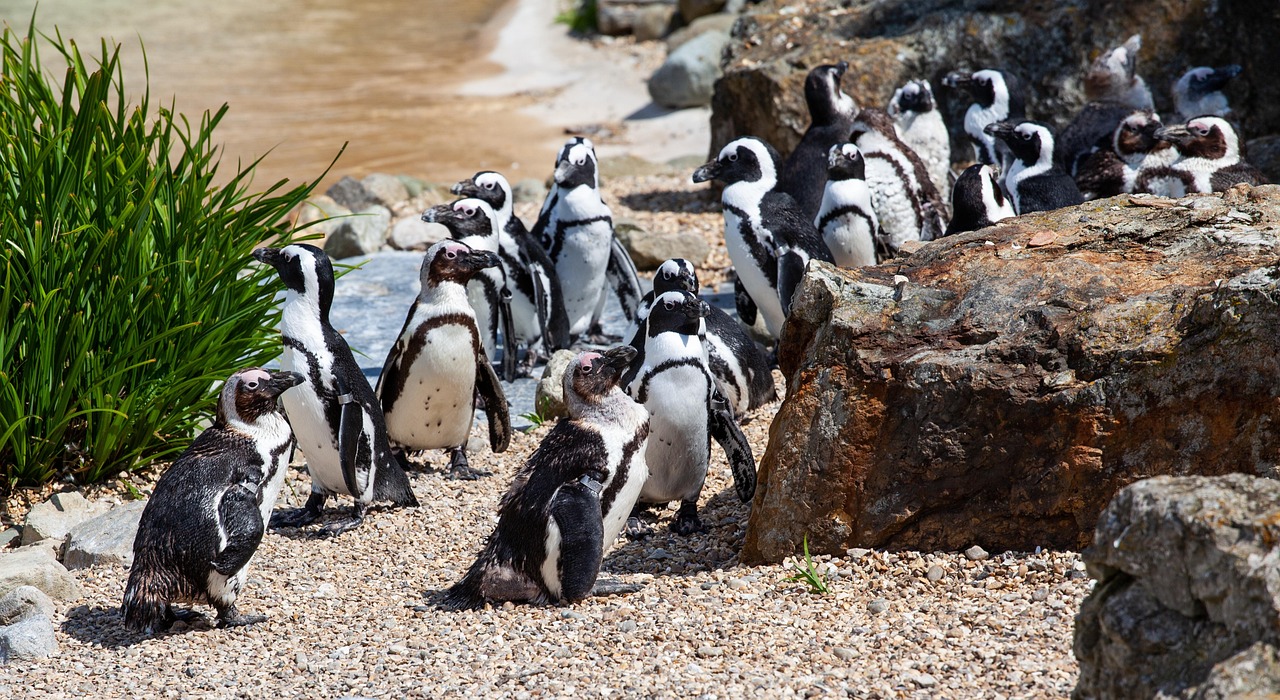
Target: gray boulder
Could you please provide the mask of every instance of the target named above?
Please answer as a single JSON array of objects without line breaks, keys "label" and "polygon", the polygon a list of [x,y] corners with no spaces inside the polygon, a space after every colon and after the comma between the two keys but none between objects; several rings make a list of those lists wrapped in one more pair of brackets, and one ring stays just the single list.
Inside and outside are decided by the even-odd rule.
[{"label": "gray boulder", "polygon": [[564,371],[577,354],[570,350],[558,350],[549,358],[536,388],[534,405],[537,412],[546,420],[568,416],[564,401],[563,386]]},{"label": "gray boulder", "polygon": [[420,216],[410,216],[397,221],[393,226],[387,241],[390,246],[398,250],[413,250],[424,251],[436,243],[449,237],[448,228],[440,224],[422,221]]},{"label": "gray boulder", "polygon": [[666,43],[668,52],[673,51],[689,41],[703,34],[714,31],[722,32],[726,34],[730,33],[738,19],[737,14],[717,13],[698,18],[687,25],[671,33],[666,39]]},{"label": "gray boulder", "polygon": [[325,194],[341,205],[352,211],[359,211],[378,203],[377,198],[368,191],[362,182],[350,176],[345,176],[327,190]]},{"label": "gray boulder", "polygon": [[513,196],[516,203],[531,202],[542,202],[548,193],[548,189],[544,181],[534,178],[525,178],[513,184]]},{"label": "gray boulder", "polygon": [[389,208],[410,198],[410,194],[404,182],[398,177],[382,173],[374,173],[364,177],[360,182],[365,191],[373,202]]},{"label": "gray boulder", "polygon": [[679,13],[686,22],[691,22],[699,18],[719,12],[726,6],[726,0],[678,0]]},{"label": "gray boulder", "polygon": [[57,653],[59,649],[52,620],[42,612],[35,612],[22,618],[11,625],[0,627],[0,663],[9,663],[20,660],[43,658]]},{"label": "gray boulder", "polygon": [[680,108],[710,105],[715,83],[722,73],[720,65],[722,51],[729,41],[728,34],[711,30],[685,43],[671,53],[648,81],[648,91],[654,102],[668,108]]},{"label": "gray boulder", "polygon": [[1157,477],[1132,484],[1118,493],[1098,520],[1093,546],[1083,554],[1089,572],[1098,581],[1076,618],[1074,649],[1081,668],[1073,698],[1141,697],[1222,698],[1280,688],[1280,542],[1277,538],[1276,512],[1280,499],[1280,481],[1240,474],[1215,477]]},{"label": "gray boulder", "polygon": [[32,614],[42,614],[51,620],[54,616],[55,608],[53,601],[42,591],[32,586],[21,586],[0,597],[0,626],[8,626]]},{"label": "gray boulder", "polygon": [[52,550],[44,546],[22,547],[10,553],[0,554],[0,596],[4,596],[15,589],[25,586],[31,586],[58,600],[77,600],[83,595],[80,585],[68,571],[56,558]]},{"label": "gray boulder", "polygon": [[650,40],[660,38],[665,35],[672,22],[676,9],[674,0],[596,0],[596,30],[604,35],[615,36],[634,34],[638,40]]},{"label": "gray boulder", "polygon": [[21,544],[28,545],[47,538],[62,540],[73,527],[110,509],[112,504],[104,502],[87,501],[80,493],[72,491],[53,495],[49,500],[33,507],[29,512],[23,528]]},{"label": "gray boulder", "polygon": [[332,198],[326,195],[317,195],[300,204],[297,210],[295,220],[295,228],[307,227],[301,231],[302,235],[320,234],[326,238],[343,223],[343,218],[352,214],[351,210],[339,204]]},{"label": "gray boulder", "polygon": [[80,524],[70,532],[63,550],[62,562],[70,570],[102,565],[118,564],[127,567],[133,562],[133,543],[141,515],[146,505],[146,501],[134,501],[118,505],[102,515]]},{"label": "gray boulder", "polygon": [[391,212],[386,207],[376,204],[357,211],[354,216],[342,219],[333,232],[329,235],[324,244],[324,251],[331,257],[337,259],[369,254],[382,250],[391,225]]},{"label": "gray boulder", "polygon": [[682,258],[688,260],[697,267],[703,265],[710,253],[709,245],[701,235],[685,231],[659,232],[648,232],[637,224],[628,220],[620,220],[615,225],[615,234],[626,249],[639,270],[655,270],[665,261],[672,258]]},{"label": "gray boulder", "polygon": [[651,41],[660,39],[669,33],[676,11],[674,6],[664,3],[653,4],[639,8],[633,16],[632,34],[638,41]]}]

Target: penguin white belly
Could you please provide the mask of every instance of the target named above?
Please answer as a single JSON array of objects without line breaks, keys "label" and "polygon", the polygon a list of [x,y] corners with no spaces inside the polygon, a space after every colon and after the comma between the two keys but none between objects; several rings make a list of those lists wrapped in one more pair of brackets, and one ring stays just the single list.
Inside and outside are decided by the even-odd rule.
[{"label": "penguin white belly", "polygon": [[923,114],[913,114],[902,121],[901,138],[919,156],[926,166],[930,179],[939,193],[950,192],[950,143],[947,129],[940,112],[934,110]]},{"label": "penguin white belly", "polygon": [[977,104],[972,104],[966,112],[964,120],[964,129],[966,133],[974,143],[974,157],[976,161],[984,163],[995,163],[996,142],[995,136],[985,134],[984,129],[987,125],[1002,120],[992,109],[984,108]]},{"label": "penguin white belly", "polygon": [[422,351],[407,369],[404,391],[386,416],[388,433],[394,441],[414,450],[450,448],[466,444],[473,418],[476,362],[472,349],[472,338],[469,329],[455,324],[447,324],[428,331]]},{"label": "penguin white belly", "polygon": [[247,564],[231,576],[224,576],[211,568],[207,580],[207,591],[208,603],[223,606],[233,603],[243,589],[247,576]]},{"label": "penguin white belly", "polygon": [[[538,311],[533,300],[514,290],[511,302],[511,312],[513,319],[514,332],[517,338],[527,343],[537,341],[541,336],[541,329]],[[535,276],[534,280],[535,284],[539,283]]]},{"label": "penguin white belly", "polygon": [[870,189],[863,180],[850,179],[843,181],[828,181],[816,221],[819,226],[821,234],[837,265],[841,267],[858,267],[876,264],[874,234],[872,226],[876,213],[873,207]]},{"label": "penguin white belly", "polygon": [[570,322],[570,333],[577,335],[587,331],[604,288],[605,274],[609,256],[612,233],[609,223],[603,221],[570,228],[566,233],[556,261],[556,271],[560,278],[566,312]]},{"label": "penguin white belly", "polygon": [[[741,233],[742,220],[737,214],[727,208],[724,212],[725,226],[725,242],[728,255],[733,262],[736,273],[764,319],[767,329],[771,336],[777,337],[785,319],[777,291],[765,275],[752,255]],[[773,244],[771,240],[762,244],[772,252]]]},{"label": "penguin white belly", "polygon": [[[337,426],[329,427],[323,405],[309,380],[282,394],[281,399],[293,427],[298,446],[306,458],[307,469],[313,481],[313,486],[318,485],[328,493],[349,494],[342,474],[336,439]],[[281,362],[283,369],[298,372],[308,377],[309,364],[304,356],[300,356],[286,346]],[[332,378],[321,375],[327,385],[332,385]]]},{"label": "penguin white belly", "polygon": [[707,412],[707,376],[702,368],[686,365],[671,368],[653,376],[648,382],[646,407],[650,414],[650,432],[645,452],[650,474],[640,494],[642,500],[660,503],[697,497],[706,476],[710,454]]},{"label": "penguin white belly", "polygon": [[288,468],[289,453],[288,444],[293,438],[291,428],[283,416],[266,416],[258,420],[266,429],[250,433],[254,438],[266,472],[264,476],[265,480],[260,486],[260,499],[259,510],[265,524],[269,522],[271,513],[282,489]]}]

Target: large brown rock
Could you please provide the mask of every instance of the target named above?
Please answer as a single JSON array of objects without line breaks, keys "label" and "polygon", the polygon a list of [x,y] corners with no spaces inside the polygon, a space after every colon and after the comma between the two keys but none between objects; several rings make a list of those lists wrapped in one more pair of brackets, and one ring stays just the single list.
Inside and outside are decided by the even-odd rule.
[{"label": "large brown rock", "polygon": [[956,550],[976,543],[989,550],[1085,547],[1101,509],[1120,488],[1140,478],[1161,474],[1275,473],[1280,457],[1280,294],[1277,265],[1280,187],[1266,186],[1178,200],[1121,197],[1008,220],[995,227],[934,241],[900,262],[848,271],[812,264],[783,329],[779,354],[789,393],[772,425],[744,546],[744,561],[777,561],[797,550],[805,534],[816,551],[837,552],[851,546]]},{"label": "large brown rock", "polygon": [[1267,67],[1280,63],[1280,13],[1270,0],[1148,0],[1080,0],[1065,3],[1010,0],[905,0],[901,2],[851,3],[841,0],[767,0],[737,23],[713,100],[711,154],[739,135],[764,137],[786,154],[794,147],[809,122],[802,91],[804,75],[814,66],[845,58],[852,66],[844,80],[845,90],[862,105],[884,106],[896,88],[912,77],[929,79],[952,132],[954,157],[965,160],[971,154],[962,138],[962,118],[969,101],[941,88],[940,79],[951,70],[997,67],[1013,70],[1028,86],[1028,115],[1061,128],[1084,102],[1082,78],[1093,57],[1138,32],[1144,36],[1138,69],[1150,85],[1161,113],[1173,112],[1168,87],[1189,66],[1240,63],[1246,69],[1227,91],[1248,138],[1280,133],[1280,85]]}]

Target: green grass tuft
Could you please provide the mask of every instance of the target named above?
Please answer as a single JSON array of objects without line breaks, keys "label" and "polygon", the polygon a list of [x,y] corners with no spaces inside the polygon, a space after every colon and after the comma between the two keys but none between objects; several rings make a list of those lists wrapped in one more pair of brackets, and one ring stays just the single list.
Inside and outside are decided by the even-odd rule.
[{"label": "green grass tuft", "polygon": [[814,562],[810,554],[806,534],[803,541],[804,560],[802,569],[800,563],[796,561],[797,573],[787,578],[787,582],[804,582],[808,587],[810,593],[824,595],[831,592],[825,575]]}]

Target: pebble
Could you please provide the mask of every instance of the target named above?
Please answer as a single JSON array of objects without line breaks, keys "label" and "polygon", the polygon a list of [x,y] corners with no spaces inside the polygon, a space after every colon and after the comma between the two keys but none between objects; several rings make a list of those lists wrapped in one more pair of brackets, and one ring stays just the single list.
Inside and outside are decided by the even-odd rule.
[{"label": "pebble", "polygon": [[867,610],[872,614],[878,615],[884,612],[888,609],[889,605],[888,600],[881,598],[876,599],[867,604]]},{"label": "pebble", "polygon": [[967,558],[972,561],[982,561],[988,559],[989,555],[987,551],[978,545],[975,545],[964,551],[964,553]]},{"label": "pebble", "polygon": [[856,657],[857,654],[855,650],[845,647],[835,647],[832,652],[840,659],[844,661],[849,661]]},{"label": "pebble", "polygon": [[936,582],[944,578],[945,572],[941,566],[935,564],[929,567],[926,577],[929,581]]},{"label": "pebble", "polygon": [[745,579],[741,578],[735,578],[730,580],[727,584],[728,587],[733,590],[739,590],[746,587],[748,583]]},{"label": "pebble", "polygon": [[697,655],[703,658],[723,656],[723,649],[719,647],[709,646],[702,646],[697,649]]},{"label": "pebble", "polygon": [[637,623],[632,620],[625,620],[619,624],[619,630],[624,633],[628,633],[633,632],[637,629]]},{"label": "pebble", "polygon": [[1048,589],[1044,588],[1037,588],[1032,594],[1032,600],[1038,602],[1044,602],[1048,598],[1049,594]]}]

